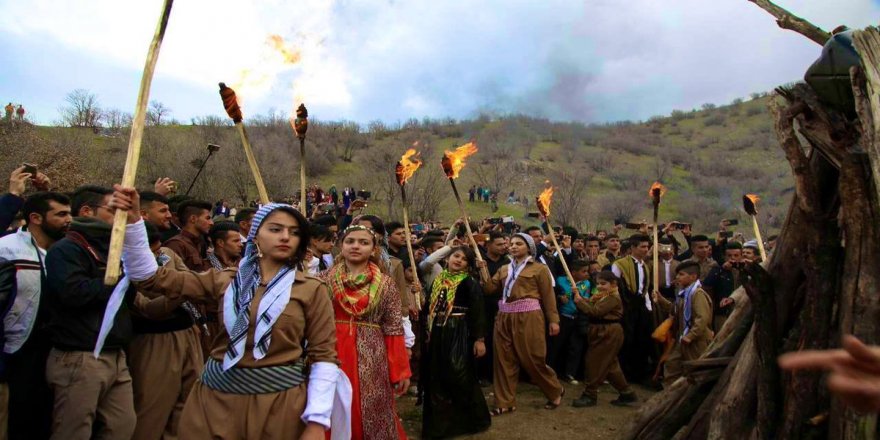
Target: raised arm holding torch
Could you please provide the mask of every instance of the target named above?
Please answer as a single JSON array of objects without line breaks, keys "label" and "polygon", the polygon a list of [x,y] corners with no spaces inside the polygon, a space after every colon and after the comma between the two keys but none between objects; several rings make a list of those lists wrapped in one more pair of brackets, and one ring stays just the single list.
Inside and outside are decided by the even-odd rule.
[{"label": "raised arm holding torch", "polygon": [[[406,246],[413,278],[413,282],[415,286],[420,286],[417,267],[412,246],[411,234],[409,227],[408,211],[405,185],[408,179],[412,177],[415,171],[421,166],[422,162],[419,157],[419,153],[414,149],[409,149],[397,164],[395,172],[397,181],[401,191],[403,210],[404,229],[406,240]],[[416,306],[419,311],[421,310],[421,299],[418,291],[414,293]]]},{"label": "raised arm holding torch", "polygon": [[[173,0],[165,0],[162,13],[159,19],[153,38],[149,47],[132,122],[128,150],[121,184],[126,187],[134,187],[144,129],[151,84],[158,58],[162,41],[169,21]],[[115,213],[108,253],[104,282],[108,286],[117,284],[120,274],[120,261],[127,219],[127,212],[119,210]]]},{"label": "raised arm holding torch", "polygon": [[757,220],[757,204],[760,199],[760,197],[754,194],[747,194],[743,196],[743,204],[745,212],[751,217],[755,236],[758,246],[762,262],[767,262],[767,256]]},{"label": "raised arm holding torch", "polygon": [[550,206],[552,201],[553,187],[551,186],[545,189],[536,199],[536,204],[540,214],[543,219],[547,224],[549,230],[549,234],[553,243],[554,247],[558,250],[561,262],[565,273],[571,285],[575,296],[578,296],[578,285],[570,271],[568,266],[562,249],[559,245],[550,221]]},{"label": "raised arm holding torch", "polygon": [[221,82],[219,85],[219,92],[225,109],[228,115],[233,121],[239,132],[248,163],[254,176],[255,181],[259,195],[261,204],[269,204],[269,199],[268,194],[249,141],[248,135],[242,122],[243,118],[240,106],[238,104],[235,91]]},{"label": "raised arm holding torch", "polygon": [[[475,253],[477,261],[482,262],[483,260],[479,247],[475,240],[471,229],[466,211],[456,186],[455,181],[465,164],[464,160],[478,151],[477,145],[473,142],[469,142],[459,147],[454,151],[446,151],[441,162],[442,167],[452,187],[466,230],[467,235]],[[489,273],[487,267],[481,267],[480,270],[481,277],[484,282],[489,280]]]},{"label": "raised arm holding torch", "polygon": [[[296,111],[296,118],[291,120],[291,124],[298,139],[300,144],[301,159],[300,182],[301,196],[300,211],[304,216],[308,216],[308,200],[306,194],[306,170],[305,147],[305,139],[308,126],[308,112],[304,104],[300,104]],[[315,202],[319,204],[320,200]]]}]

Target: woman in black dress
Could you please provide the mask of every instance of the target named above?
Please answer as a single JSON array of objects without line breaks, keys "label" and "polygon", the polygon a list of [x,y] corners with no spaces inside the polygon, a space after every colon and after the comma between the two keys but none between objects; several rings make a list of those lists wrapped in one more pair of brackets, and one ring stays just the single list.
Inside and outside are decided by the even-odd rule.
[{"label": "woman in black dress", "polygon": [[446,262],[446,269],[436,277],[431,288],[425,319],[427,332],[422,359],[421,390],[424,394],[422,437],[426,439],[437,439],[477,433],[488,429],[491,423],[488,407],[478,383],[475,359],[485,355],[484,337],[486,332],[486,324],[483,309],[483,293],[479,282],[475,277],[476,270],[474,253],[469,247],[459,247],[452,250]]}]

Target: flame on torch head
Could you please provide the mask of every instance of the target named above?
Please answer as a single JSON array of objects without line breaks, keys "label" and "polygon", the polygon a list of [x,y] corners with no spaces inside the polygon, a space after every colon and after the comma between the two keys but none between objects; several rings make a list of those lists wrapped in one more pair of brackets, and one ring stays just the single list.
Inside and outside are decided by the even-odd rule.
[{"label": "flame on torch head", "polygon": [[543,190],[543,192],[536,198],[538,210],[545,219],[549,216],[550,212],[550,206],[552,201],[553,191],[553,187],[551,186]]},{"label": "flame on torch head", "polygon": [[743,203],[744,209],[749,215],[753,216],[757,215],[757,204],[760,200],[760,196],[753,194],[747,194],[743,196]]},{"label": "flame on torch head", "polygon": [[301,140],[305,138],[308,127],[308,112],[304,104],[300,104],[296,111],[296,118],[291,120],[291,124],[294,131],[297,136]]},{"label": "flame on torch head", "polygon": [[293,50],[287,47],[284,40],[280,35],[274,34],[270,34],[267,38],[266,42],[271,47],[279,54],[282,56],[284,62],[288,64],[293,64],[301,60],[301,53],[297,50]]},{"label": "flame on torch head", "polygon": [[651,197],[652,201],[655,205],[659,205],[661,197],[666,193],[666,187],[659,182],[654,182],[649,191],[649,196]]},{"label": "flame on torch head", "polygon": [[415,150],[412,148],[405,152],[396,166],[396,173],[397,183],[402,186],[412,177],[417,169],[422,165],[422,161],[420,159],[420,153]]},{"label": "flame on torch head", "polygon": [[240,123],[243,118],[241,110],[238,104],[235,92],[232,88],[227,87],[225,83],[221,82],[219,85],[219,92],[225,109],[228,115],[233,121],[235,123]]},{"label": "flame on torch head", "polygon": [[465,159],[478,151],[477,145],[473,142],[469,142],[459,147],[454,151],[446,151],[442,159],[441,164],[447,177],[453,179],[458,178],[460,172],[463,168],[465,164]]}]

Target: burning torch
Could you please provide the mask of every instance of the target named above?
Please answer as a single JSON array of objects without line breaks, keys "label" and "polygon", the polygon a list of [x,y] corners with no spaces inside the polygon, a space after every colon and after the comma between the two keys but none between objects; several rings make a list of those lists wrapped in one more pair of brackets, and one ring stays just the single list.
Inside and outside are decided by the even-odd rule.
[{"label": "burning torch", "polygon": [[[470,226],[465,208],[455,184],[455,180],[459,175],[465,164],[464,160],[478,151],[477,145],[473,142],[469,142],[459,147],[454,151],[446,151],[441,162],[442,167],[452,187],[466,230],[468,236],[478,261],[482,262],[483,260],[480,250],[473,236]],[[482,267],[480,273],[484,282],[489,280],[488,268]]]},{"label": "burning torch", "polygon": [[757,204],[760,200],[760,197],[754,194],[747,194],[743,196],[743,206],[747,214],[751,216],[753,227],[761,258],[763,262],[767,262],[767,256],[757,220]]},{"label": "burning torch", "polygon": [[296,118],[290,121],[296,135],[300,142],[301,162],[300,182],[301,194],[301,204],[300,209],[303,215],[307,216],[308,206],[308,202],[306,192],[306,171],[305,148],[305,139],[308,126],[308,112],[304,104],[300,104],[296,111]]},{"label": "burning torch", "polygon": [[[163,11],[160,17],[149,47],[141,82],[131,127],[128,149],[121,185],[125,187],[134,187],[144,129],[151,84],[158,58],[162,41],[169,21],[173,0],[164,0]],[[105,285],[111,286],[116,284],[120,275],[120,266],[122,249],[127,221],[127,213],[122,210],[117,210],[114,217],[108,254],[104,280]]]},{"label": "burning torch", "polygon": [[553,190],[553,186],[548,186],[536,199],[536,204],[540,214],[546,223],[550,231],[549,235],[555,248],[559,251],[562,265],[568,279],[571,284],[574,295],[578,295],[578,290],[577,283],[571,273],[564,256],[562,253],[563,252],[557,241],[556,237],[549,218],[550,212],[550,207],[552,200]]},{"label": "burning torch", "polygon": [[[413,253],[411,235],[409,227],[408,211],[405,187],[407,180],[411,178],[416,170],[421,166],[422,162],[417,151],[412,147],[402,156],[400,161],[396,164],[396,179],[401,192],[403,208],[404,230],[406,238],[406,246],[414,283],[415,286],[420,286],[416,261]],[[417,310],[421,311],[421,299],[417,290],[414,294]],[[417,141],[414,146],[418,145]]]},{"label": "burning torch", "polygon": [[254,177],[260,198],[262,204],[269,204],[269,197],[249,141],[248,135],[242,122],[243,119],[241,110],[238,104],[236,95],[234,90],[221,82],[219,85],[219,92],[225,109],[228,115],[233,121],[240,135],[246,157]]}]

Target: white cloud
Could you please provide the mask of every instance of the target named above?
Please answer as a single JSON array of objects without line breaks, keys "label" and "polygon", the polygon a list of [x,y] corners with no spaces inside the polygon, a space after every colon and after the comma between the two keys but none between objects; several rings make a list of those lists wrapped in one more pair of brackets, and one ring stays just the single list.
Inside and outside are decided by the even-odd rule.
[{"label": "white cloud", "polygon": [[[253,112],[272,107],[288,110],[296,98],[304,100],[323,119],[348,118],[363,121],[428,116],[466,117],[481,109],[528,112],[559,119],[598,120],[644,117],[706,102],[722,102],[798,78],[818,53],[820,48],[800,35],[776,28],[773,18],[746,0],[634,0],[544,1],[488,0],[476,3],[462,0],[360,1],[305,0],[291,1],[180,0],[175,3],[156,74],[189,82],[195,90],[215,89],[217,81],[236,83],[245,68],[253,73],[238,92]],[[45,38],[127,68],[140,69],[162,2],[158,0],[124,1],[0,0],[0,29],[19,38]],[[843,22],[853,27],[867,26],[880,12],[878,5],[870,0],[839,0],[832,2],[786,0],[779,3],[828,30]],[[302,51],[302,62],[287,66],[265,45],[268,34],[279,34]],[[186,96],[165,98],[171,106]],[[217,111],[214,102],[204,113]],[[266,78],[261,85],[252,78]]]}]

